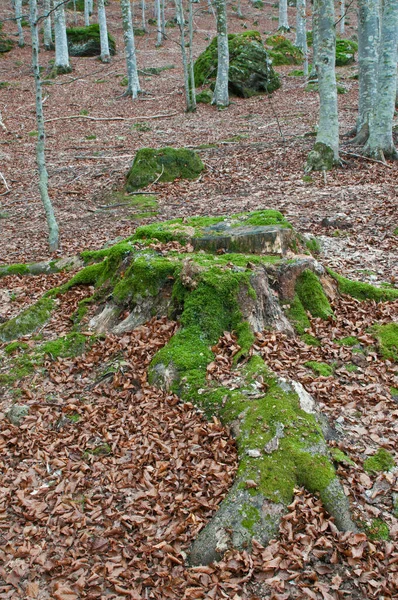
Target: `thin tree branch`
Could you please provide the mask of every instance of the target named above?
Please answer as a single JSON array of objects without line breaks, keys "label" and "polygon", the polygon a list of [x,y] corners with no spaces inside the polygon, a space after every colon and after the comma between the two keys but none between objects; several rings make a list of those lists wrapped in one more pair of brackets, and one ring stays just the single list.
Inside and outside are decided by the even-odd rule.
[{"label": "thin tree branch", "polygon": [[161,114],[155,115],[145,115],[134,117],[129,118],[125,117],[93,117],[85,115],[73,115],[61,117],[46,119],[45,123],[63,120],[78,119],[86,119],[96,121],[126,121],[147,119],[148,120],[153,119],[164,118],[168,118],[174,116],[178,114],[178,112],[174,112],[172,113]]}]

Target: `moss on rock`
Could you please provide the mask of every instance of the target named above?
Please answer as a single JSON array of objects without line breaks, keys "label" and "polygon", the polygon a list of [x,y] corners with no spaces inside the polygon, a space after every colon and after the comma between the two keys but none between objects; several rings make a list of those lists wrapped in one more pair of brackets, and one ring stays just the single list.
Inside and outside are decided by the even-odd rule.
[{"label": "moss on rock", "polygon": [[[85,27],[75,27],[66,29],[68,44],[68,48],[70,56],[100,56],[101,52],[100,39],[100,33],[99,24],[95,23]],[[116,51],[116,46],[114,38],[108,33],[108,42],[110,55],[114,55]]]},{"label": "moss on rock", "polygon": [[43,297],[30,307],[21,312],[18,316],[0,325],[0,341],[10,341],[34,332],[38,328],[45,324],[50,317],[52,312],[55,307],[55,303],[53,299]]},{"label": "moss on rock", "polygon": [[128,192],[134,191],[147,186],[157,180],[162,182],[173,181],[177,179],[196,179],[200,174],[204,168],[202,161],[193,150],[185,149],[166,148],[157,149],[145,148],[138,151],[136,155],[132,166],[127,175],[126,190]]},{"label": "moss on rock", "polygon": [[306,268],[298,278],[296,284],[296,289],[297,295],[304,309],[310,312],[313,317],[318,317],[323,319],[327,319],[334,314],[318,277],[313,272]]},{"label": "moss on rock", "polygon": [[[263,45],[259,31],[246,31],[241,34],[228,34],[229,56],[229,92],[243,98],[265,92],[270,93],[279,88],[280,84],[279,78],[272,68],[267,52]],[[207,85],[214,81],[217,73],[218,59],[218,52],[217,37],[215,37],[206,49],[195,62],[194,69],[195,82],[197,86]]]},{"label": "moss on rock", "polygon": [[364,467],[365,471],[370,472],[378,473],[379,472],[388,471],[395,466],[395,462],[393,458],[389,452],[383,448],[379,448],[379,450],[372,456],[367,458],[364,462]]},{"label": "moss on rock", "polygon": [[273,65],[277,66],[284,65],[297,65],[302,63],[304,58],[300,49],[292,44],[292,43],[289,39],[278,33],[271,36],[266,39],[266,45],[272,48],[268,51],[272,61]]},{"label": "moss on rock", "polygon": [[398,362],[398,323],[394,322],[382,325],[376,325],[372,327],[372,332],[378,343],[378,348],[382,357],[391,361]]}]

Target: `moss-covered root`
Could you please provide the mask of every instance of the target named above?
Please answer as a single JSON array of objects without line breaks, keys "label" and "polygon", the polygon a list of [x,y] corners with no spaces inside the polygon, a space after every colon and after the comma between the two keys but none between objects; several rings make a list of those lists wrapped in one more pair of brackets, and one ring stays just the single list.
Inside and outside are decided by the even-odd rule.
[{"label": "moss-covered root", "polygon": [[48,321],[55,306],[55,302],[52,298],[44,297],[22,312],[16,317],[0,325],[0,341],[7,342],[32,333],[38,328],[42,326]]},{"label": "moss-covered root", "polygon": [[338,159],[336,159],[333,149],[325,144],[320,142],[316,142],[314,146],[313,150],[309,153],[305,167],[305,172],[308,173],[312,171],[326,171],[330,170],[338,164]]},{"label": "moss-covered root", "polygon": [[83,266],[83,262],[79,257],[75,256],[54,260],[46,261],[35,263],[4,265],[0,267],[0,278],[9,275],[36,275],[60,272],[63,270],[69,271]]},{"label": "moss-covered root", "polygon": [[[293,497],[295,487],[301,485],[313,493],[319,493],[327,511],[334,517],[337,527],[342,530],[357,530],[350,516],[349,504],[333,467],[313,403],[304,402],[286,382],[281,383],[269,374],[262,360],[255,356],[247,365],[240,390],[223,396],[224,405],[219,413],[225,423],[229,423],[236,436],[239,458],[238,475],[233,487],[220,506],[216,515],[201,532],[191,548],[189,559],[191,564],[206,564],[219,559],[227,548],[249,549],[253,537],[265,545],[277,534],[279,523]],[[261,398],[248,400],[257,381],[265,382],[266,392]]]}]

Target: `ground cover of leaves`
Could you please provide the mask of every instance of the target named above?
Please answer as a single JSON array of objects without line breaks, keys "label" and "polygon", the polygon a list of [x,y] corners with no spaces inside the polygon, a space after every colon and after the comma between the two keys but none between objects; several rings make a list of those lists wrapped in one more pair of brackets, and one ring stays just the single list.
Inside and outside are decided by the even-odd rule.
[{"label": "ground cover of leaves", "polygon": [[[173,332],[176,324],[157,320],[122,338],[106,337],[80,357],[54,360],[50,357],[31,375],[0,394],[0,598],[75,600],[79,598],[213,598],[286,600],[292,598],[336,599],[398,598],[397,520],[391,515],[391,495],[398,492],[396,471],[379,475],[365,472],[362,462],[380,446],[396,454],[397,405],[388,389],[397,387],[396,365],[381,359],[368,328],[374,321],[397,320],[397,303],[377,304],[335,299],[336,321],[311,320],[311,333],[323,341],[319,348],[266,332],[259,335],[254,348],[277,374],[300,381],[344,435],[330,445],[344,451],[353,464],[342,462],[337,468],[356,517],[366,528],[375,519],[384,519],[390,528],[389,540],[372,540],[364,534],[339,534],[318,499],[299,489],[276,539],[265,549],[254,543],[253,552],[230,553],[217,565],[188,569],[184,564],[185,551],[231,485],[237,464],[233,441],[217,420],[208,424],[193,407],[148,386],[145,372],[151,357]],[[141,75],[145,95],[135,102],[123,97],[120,82],[125,70],[118,2],[111,0],[107,8],[109,30],[116,38],[119,52],[109,66],[92,59],[72,59],[73,73],[56,78],[44,88],[46,120],[75,115],[82,118],[47,121],[47,153],[51,196],[61,228],[61,255],[71,255],[85,248],[99,248],[110,239],[131,234],[139,223],[192,214],[225,214],[260,208],[280,208],[299,231],[314,234],[322,241],[320,260],[344,274],[366,281],[396,283],[398,278],[397,249],[397,163],[385,166],[342,154],[343,166],[324,177],[318,173],[303,179],[303,165],[315,138],[303,136],[315,130],[318,111],[317,94],[305,91],[305,79],[288,76],[290,67],[278,67],[283,86],[271,98],[235,99],[225,112],[201,104],[194,115],[185,114],[178,29],[169,29],[164,46],[155,50],[155,27],[145,36],[136,39],[139,68],[175,64],[175,68],[156,76]],[[0,170],[11,190],[0,180],[0,264],[48,259],[45,221],[34,173],[35,117],[29,46],[13,50],[0,58],[0,80],[10,83],[1,92]],[[201,146],[205,143],[216,147],[198,149],[207,169],[197,181],[153,185],[159,203],[158,214],[142,220],[134,207],[119,206],[114,191],[120,191],[136,150],[143,146]],[[61,285],[69,276],[63,273],[36,277],[11,276],[1,279],[0,318],[10,318],[53,286]],[[77,287],[61,298],[55,316],[39,333],[43,342],[71,330],[71,317],[81,299],[92,294],[92,290]],[[244,20],[230,12],[230,31],[253,29],[275,33],[277,8],[266,4],[262,11],[242,1]],[[357,85],[354,66],[337,70],[348,92],[338,98],[342,133],[349,132],[356,119]],[[229,367],[237,345],[231,332],[222,338],[207,377],[237,385]],[[196,12],[195,56],[201,52],[215,32],[214,18],[203,9]],[[14,400],[31,408],[20,429],[9,423],[3,415]],[[304,364],[312,361],[329,363],[334,373],[321,378]],[[349,228],[324,226],[321,219],[343,212]],[[358,337],[358,352],[335,341],[346,336]],[[40,54],[44,77],[51,67],[52,52]],[[0,345],[0,372],[7,370],[10,359]],[[346,35],[355,33],[355,16],[351,13]],[[86,117],[119,118],[113,121],[90,120]],[[14,24],[6,22],[3,30],[13,32]],[[343,141],[344,151],[358,152]],[[292,24],[295,9],[289,8]],[[172,3],[165,10],[172,16]]]}]

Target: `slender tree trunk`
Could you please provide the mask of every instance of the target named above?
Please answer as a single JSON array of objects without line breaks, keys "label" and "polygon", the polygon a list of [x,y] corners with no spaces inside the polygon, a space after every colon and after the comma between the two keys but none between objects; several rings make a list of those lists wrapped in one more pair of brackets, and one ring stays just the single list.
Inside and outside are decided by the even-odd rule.
[{"label": "slender tree trunk", "polygon": [[339,132],[336,79],[335,74],[335,53],[336,45],[334,0],[315,0],[315,9],[317,13],[316,23],[318,40],[318,45],[316,59],[316,66],[318,77],[320,101],[320,113],[318,131],[314,150],[310,153],[307,161],[306,170],[329,170],[338,162]]},{"label": "slender tree trunk", "polygon": [[24,47],[25,44],[24,39],[24,34],[22,24],[22,0],[15,0],[15,15],[18,31],[18,43],[19,47]]},{"label": "slender tree trunk", "polygon": [[287,0],[279,0],[279,13],[278,30],[285,31],[289,31],[290,29],[288,22],[287,5]]},{"label": "slender tree trunk", "polygon": [[243,16],[241,8],[241,0],[238,0],[237,7],[237,16],[240,18],[244,17]]},{"label": "slender tree trunk", "polygon": [[317,80],[318,75],[316,68],[317,55],[318,41],[318,30],[319,12],[319,8],[318,4],[312,1],[312,41],[313,57],[310,74],[309,76],[310,80]]},{"label": "slender tree trunk", "polygon": [[359,94],[358,115],[356,127],[356,136],[352,143],[361,144],[365,144],[369,135],[369,124],[377,92],[378,76],[379,30],[379,0],[358,0],[358,53],[359,75]]},{"label": "slender tree trunk", "polygon": [[93,0],[88,0],[89,13],[90,15],[91,16],[93,12]]},{"label": "slender tree trunk", "polygon": [[160,0],[156,0],[157,23],[157,38],[156,45],[157,47],[161,46],[163,42],[162,27],[162,14]]},{"label": "slender tree trunk", "polygon": [[196,92],[195,85],[194,68],[193,45],[193,7],[192,5],[194,0],[189,0],[189,73],[190,95],[190,99],[191,111],[196,111]]},{"label": "slender tree trunk", "polygon": [[162,38],[165,39],[166,35],[165,28],[166,24],[165,19],[165,0],[161,0],[161,28]]},{"label": "slender tree trunk", "polygon": [[398,159],[398,153],[394,145],[392,134],[393,121],[395,105],[397,78],[397,55],[398,33],[398,0],[384,0],[384,6],[381,29],[380,50],[378,66],[377,92],[372,114],[369,124],[369,137],[363,153],[369,156],[383,160],[387,158]]},{"label": "slender tree trunk", "polygon": [[110,63],[110,53],[108,39],[105,4],[104,0],[97,0],[98,15],[98,19],[100,31],[100,41],[101,53],[100,58],[103,63]]},{"label": "slender tree trunk", "polygon": [[296,25],[296,32],[295,45],[302,51],[304,58],[304,74],[307,78],[308,74],[308,53],[306,33],[306,0],[297,0],[296,5],[297,12]]},{"label": "slender tree trunk", "polygon": [[86,27],[90,25],[90,7],[89,0],[84,0],[84,22]]},{"label": "slender tree trunk", "polygon": [[185,19],[183,9],[182,0],[175,0],[176,14],[177,21],[180,31],[180,45],[181,49],[183,66],[186,107],[187,112],[192,112],[194,108],[191,101],[191,93],[189,77],[189,73],[188,62],[185,44]]},{"label": "slender tree trunk", "polygon": [[340,0],[340,33],[343,34],[344,34],[345,30],[345,15],[346,9],[345,4],[345,0]]},{"label": "slender tree trunk", "polygon": [[52,36],[51,19],[51,13],[50,15],[51,7],[51,0],[44,0],[43,6],[43,10],[45,17],[43,26],[44,40],[44,46],[46,50],[50,50],[54,49],[54,45]]},{"label": "slender tree trunk", "polygon": [[60,0],[53,0],[54,9],[54,25],[55,47],[55,69],[57,73],[68,73],[72,70],[69,62],[68,41],[67,43],[66,27],[64,7],[64,3]]},{"label": "slender tree trunk", "polygon": [[143,31],[145,32],[147,31],[146,20],[146,5],[145,0],[142,0],[141,8],[142,10],[142,22],[141,26]]},{"label": "slender tree trunk", "polygon": [[132,17],[130,0],[120,0],[122,15],[125,47],[125,51],[127,68],[128,86],[125,95],[131,95],[133,99],[136,99],[140,90],[136,58],[134,35],[132,23]]},{"label": "slender tree trunk", "polygon": [[49,244],[50,252],[56,251],[59,246],[59,231],[52,204],[48,194],[48,176],[45,161],[45,136],[42,97],[42,93],[39,64],[39,48],[38,25],[37,7],[36,0],[30,0],[30,19],[32,46],[32,64],[35,84],[36,102],[36,113],[38,136],[36,148],[36,155],[39,174],[39,185],[40,193],[46,216],[49,233]]},{"label": "slender tree trunk", "polygon": [[227,28],[227,21],[226,0],[216,0],[217,22],[218,59],[217,77],[212,104],[215,104],[219,107],[225,107],[229,105],[228,79],[229,69],[229,52]]}]

